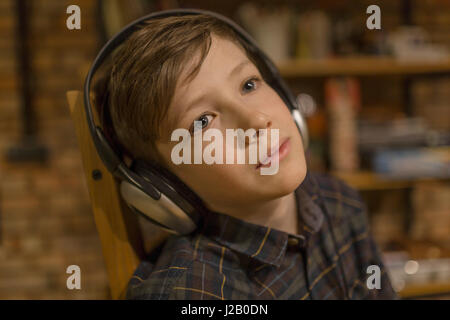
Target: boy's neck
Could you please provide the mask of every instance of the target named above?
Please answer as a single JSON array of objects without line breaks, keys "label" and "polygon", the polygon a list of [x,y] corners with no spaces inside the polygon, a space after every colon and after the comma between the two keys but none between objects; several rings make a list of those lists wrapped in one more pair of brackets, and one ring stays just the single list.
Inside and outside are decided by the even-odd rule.
[{"label": "boy's neck", "polygon": [[298,234],[298,219],[296,198],[294,192],[291,193],[280,198],[262,203],[246,206],[239,206],[239,208],[230,208],[227,210],[221,210],[221,212],[242,220],[259,225],[269,227],[292,234]]}]

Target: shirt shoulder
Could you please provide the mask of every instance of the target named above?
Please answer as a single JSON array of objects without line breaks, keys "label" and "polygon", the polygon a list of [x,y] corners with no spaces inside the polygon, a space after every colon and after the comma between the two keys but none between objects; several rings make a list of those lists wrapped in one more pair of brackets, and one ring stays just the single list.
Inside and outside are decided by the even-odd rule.
[{"label": "shirt shoulder", "polygon": [[[325,174],[313,174],[311,178],[316,186],[316,191],[320,193],[322,199],[327,212],[331,218],[334,232],[338,235],[337,239],[343,239],[342,243],[338,244],[342,252],[350,257],[346,261],[352,260],[359,265],[355,268],[355,280],[349,283],[351,295],[355,297],[359,295],[365,299],[397,299],[398,297],[393,289],[384,264],[381,253],[373,237],[370,227],[367,209],[358,191],[351,187],[346,183],[339,179]],[[357,284],[365,283],[368,275],[366,269],[370,266],[379,266],[381,274],[381,290],[376,289],[368,290],[365,287]]]},{"label": "shirt shoulder", "polygon": [[308,175],[309,184],[309,188],[313,188],[317,190],[326,200],[334,202],[343,202],[343,204],[347,206],[352,207],[359,209],[364,208],[364,204],[358,191],[340,179],[331,175],[322,173],[312,173]]},{"label": "shirt shoulder", "polygon": [[168,239],[154,265],[148,261],[142,261],[134,273],[128,285],[126,298],[133,300],[158,300],[215,299],[221,299],[233,289],[229,286],[231,276],[234,279],[243,277],[244,273],[240,267],[239,259],[232,251],[199,233],[187,236],[172,236]]},{"label": "shirt shoulder", "polygon": [[170,236],[166,241],[156,261],[152,262],[147,258],[143,260],[135,271],[128,284],[126,298],[133,300],[144,300],[148,299],[165,300],[169,298],[172,292],[173,284],[177,282],[186,272],[193,262],[192,255],[193,251],[190,236]]},{"label": "shirt shoulder", "polygon": [[367,231],[369,223],[367,213],[367,208],[358,191],[350,186],[342,180],[327,174],[317,173],[312,173],[307,176],[308,181],[307,183],[308,187],[315,196],[320,197],[325,210],[330,217],[334,225],[349,224],[355,229],[355,233]]}]

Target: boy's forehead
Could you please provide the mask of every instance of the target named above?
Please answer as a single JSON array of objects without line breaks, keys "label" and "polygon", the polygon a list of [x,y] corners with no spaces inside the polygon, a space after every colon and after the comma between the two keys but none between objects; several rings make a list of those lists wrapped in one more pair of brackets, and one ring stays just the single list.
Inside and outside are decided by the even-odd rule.
[{"label": "boy's forehead", "polygon": [[[178,91],[182,91],[183,87],[187,87],[202,81],[204,77],[209,78],[216,75],[220,76],[228,72],[238,63],[243,60],[248,60],[247,56],[244,50],[232,40],[227,39],[211,34],[211,45],[205,58],[201,63],[198,73],[195,76],[188,79],[187,78],[193,67],[199,63],[199,52],[183,67],[180,76],[180,81],[178,81],[177,86]],[[183,92],[183,97],[186,95]]]},{"label": "boy's forehead", "polygon": [[[219,84],[224,80],[226,80],[230,73],[236,66],[244,61],[249,61],[249,60],[243,49],[232,41],[213,36],[209,51],[201,65],[198,73],[192,79],[180,84],[183,86],[192,88],[193,87],[198,87],[203,88],[207,84],[213,84],[212,80],[218,80]],[[180,85],[180,93],[183,93],[184,98],[189,93],[194,93],[187,89],[184,93]]]},{"label": "boy's forehead", "polygon": [[240,66],[252,65],[243,48],[239,46],[233,41],[212,35],[210,48],[196,75],[188,79],[188,76],[199,59],[199,53],[189,61],[183,69],[177,82],[171,104],[168,110],[168,119],[170,123],[170,128],[172,128],[184,114],[188,105],[192,103],[195,98],[202,94],[206,87],[225,85],[225,84],[233,70]]}]

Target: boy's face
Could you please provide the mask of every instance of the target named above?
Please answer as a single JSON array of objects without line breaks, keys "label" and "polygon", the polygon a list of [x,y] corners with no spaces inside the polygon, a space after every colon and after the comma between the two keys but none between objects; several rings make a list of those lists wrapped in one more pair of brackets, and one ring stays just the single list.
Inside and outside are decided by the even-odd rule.
[{"label": "boy's face", "polygon": [[[294,191],[303,180],[306,173],[306,165],[301,137],[288,108],[274,90],[264,82],[257,68],[247,57],[244,50],[231,41],[212,35],[211,47],[197,75],[190,81],[184,80],[185,71],[181,76],[167,114],[167,132],[155,145],[170,170],[199,195],[210,209],[223,212],[237,206],[245,207],[284,196]],[[246,164],[237,164],[236,157],[233,164],[207,164],[183,164],[175,165],[171,157],[172,148],[179,143],[170,139],[173,130],[180,128],[192,130],[194,120],[201,121],[204,131],[213,128],[221,131],[224,137],[223,150],[224,158],[226,153],[226,129],[258,129],[268,129],[267,149],[270,150],[270,129],[279,129],[279,143],[284,145],[280,158],[278,173],[271,175],[262,175],[256,164],[248,164],[248,143],[246,147]],[[203,150],[210,143],[203,141]],[[192,146],[192,159],[194,154],[194,146]],[[236,149],[239,147],[234,143]]]}]

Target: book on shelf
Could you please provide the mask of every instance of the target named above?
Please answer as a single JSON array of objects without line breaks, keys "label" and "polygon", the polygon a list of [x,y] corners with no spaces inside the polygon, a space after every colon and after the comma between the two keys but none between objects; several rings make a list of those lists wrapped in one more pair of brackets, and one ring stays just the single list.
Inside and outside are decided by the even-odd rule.
[{"label": "book on shelf", "polygon": [[435,147],[433,148],[420,148],[397,150],[379,150],[374,153],[373,162],[373,167],[375,172],[392,177],[405,178],[420,178],[424,177],[443,178],[450,178],[450,147]]}]

